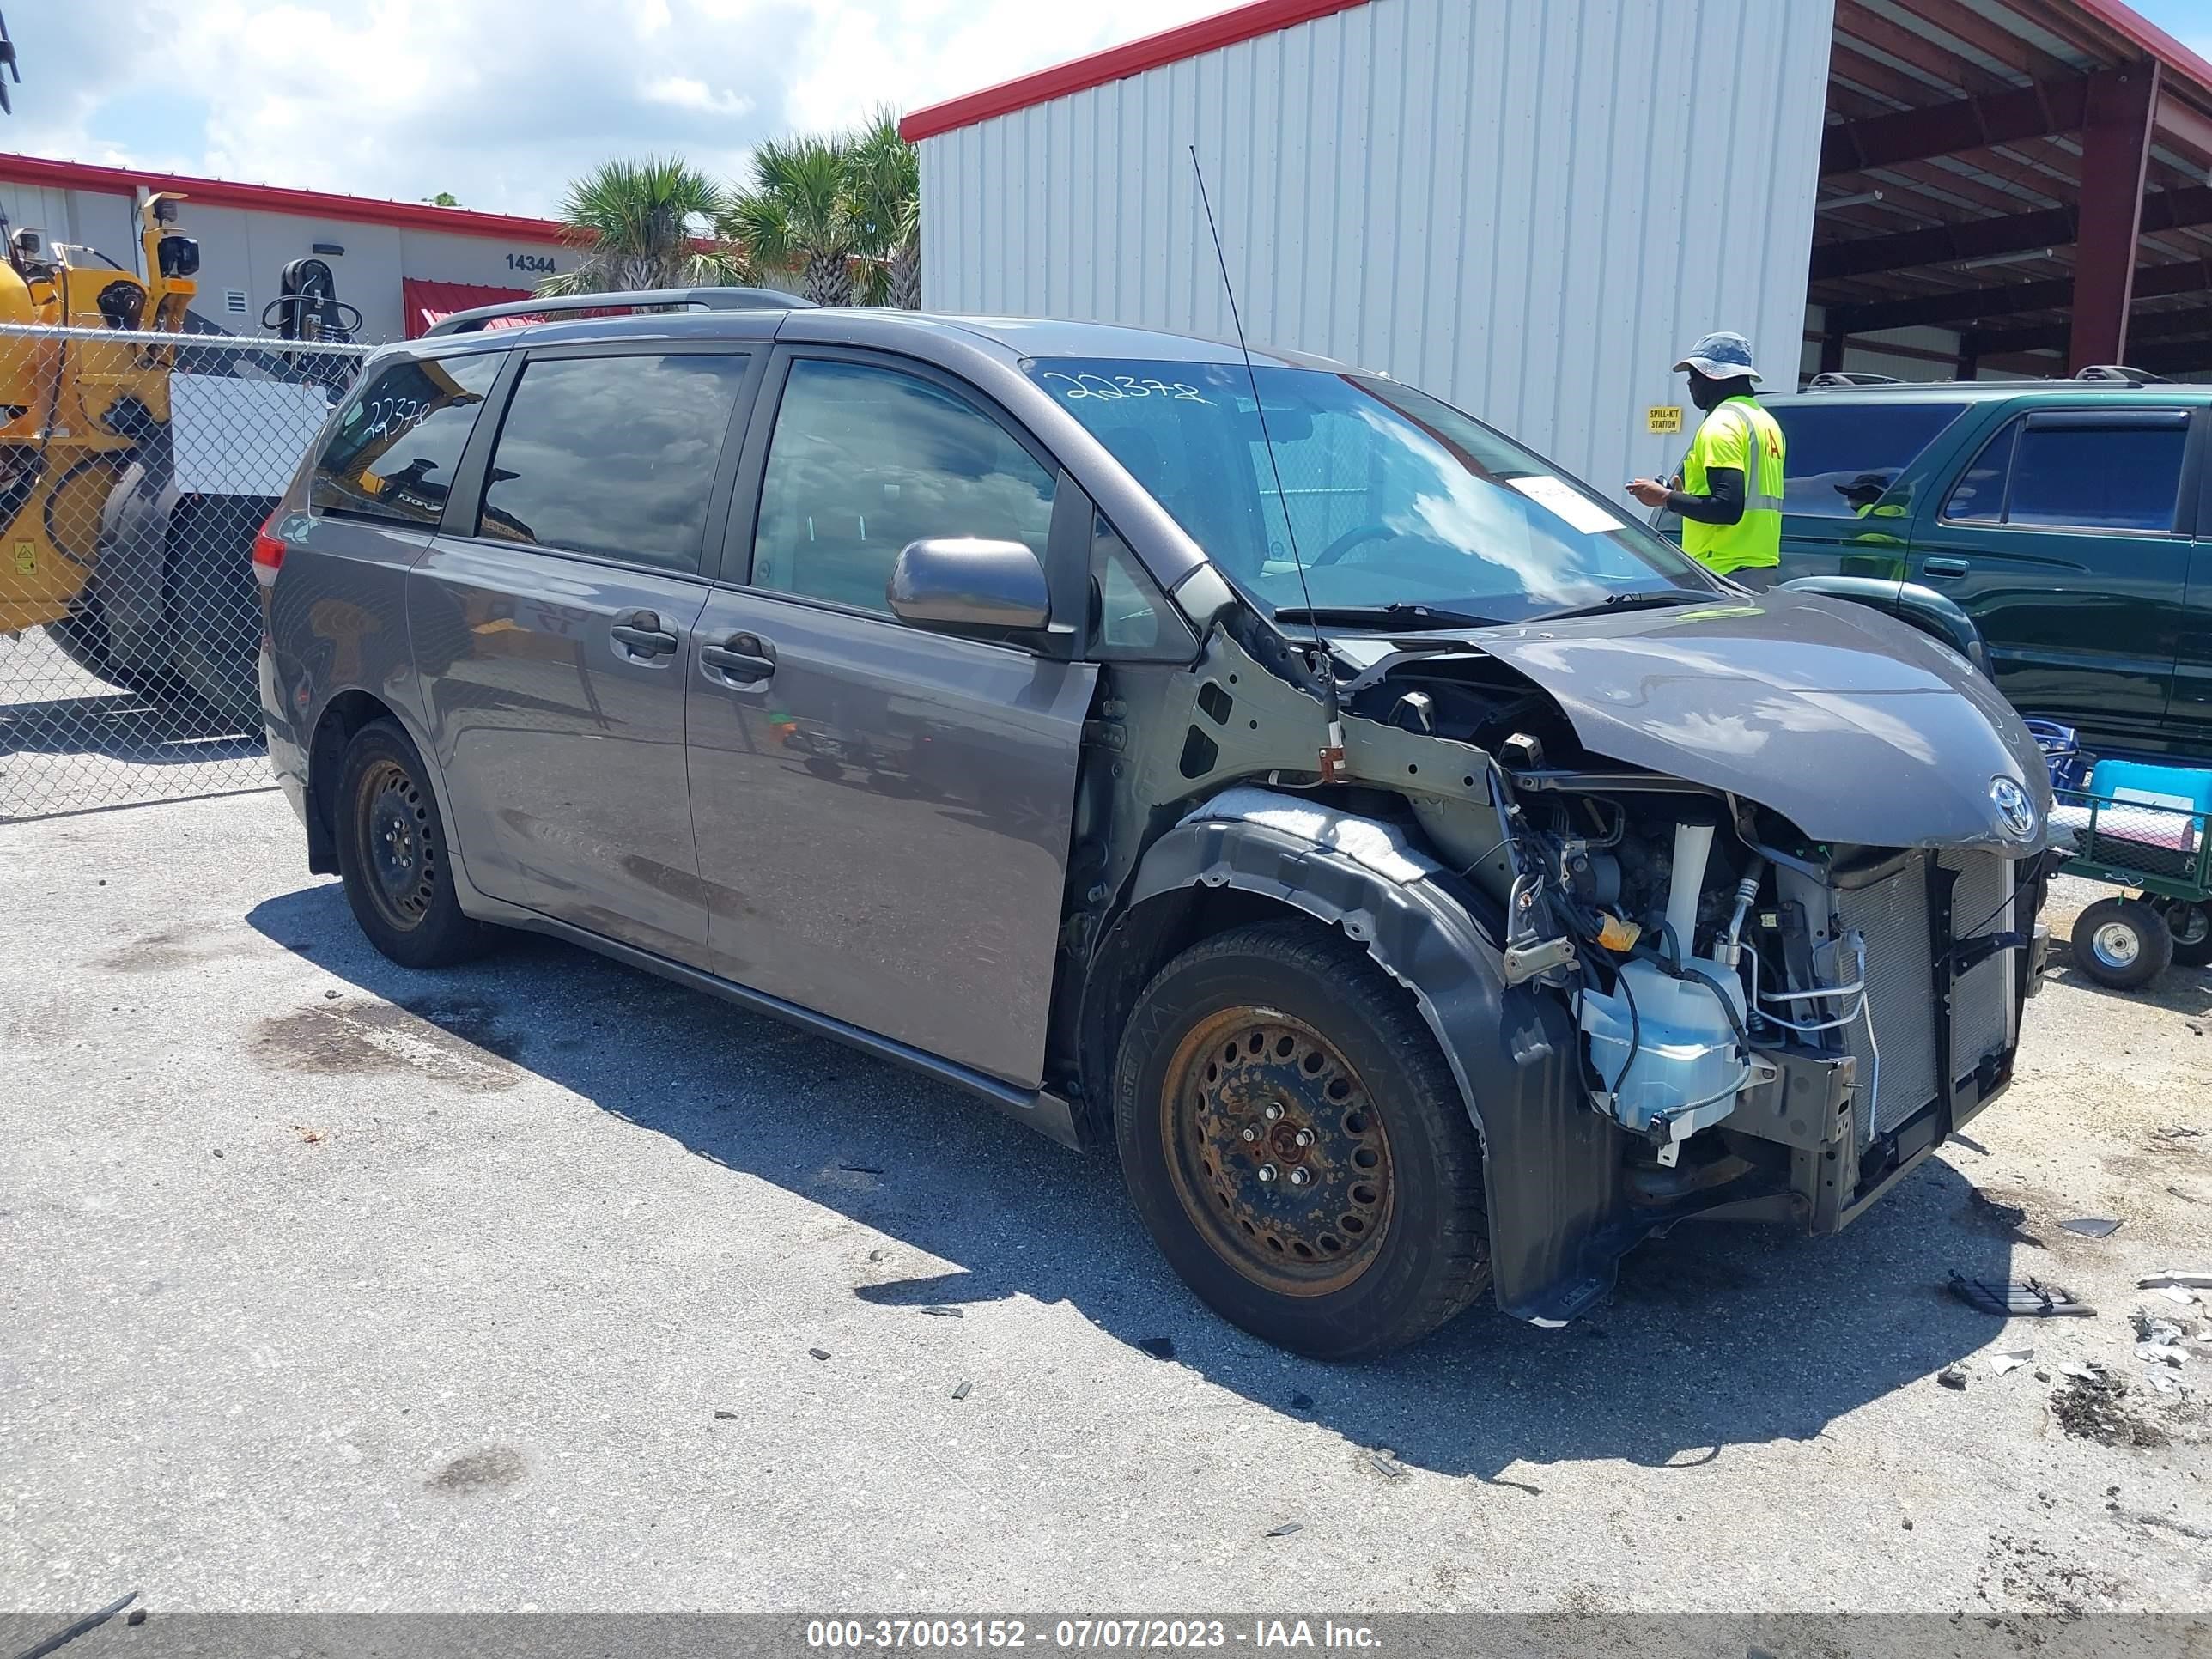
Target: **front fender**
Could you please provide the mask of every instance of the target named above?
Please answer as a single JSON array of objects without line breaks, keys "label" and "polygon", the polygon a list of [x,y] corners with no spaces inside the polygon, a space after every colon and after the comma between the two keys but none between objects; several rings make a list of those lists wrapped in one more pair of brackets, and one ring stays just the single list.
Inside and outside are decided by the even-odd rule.
[{"label": "front fender", "polygon": [[1440,879],[1446,873],[1384,823],[1259,789],[1236,789],[1218,797],[1152,844],[1137,867],[1131,906],[1182,887],[1224,887],[1263,896],[1340,928],[1411,993],[1449,1065],[1483,1149],[1494,1291],[1505,1313],[1547,1323],[1574,1318],[1611,1289],[1619,1255],[1644,1231],[1626,1216],[1619,1178],[1626,1137],[1587,1103],[1576,1027],[1562,997],[1534,986],[1505,987],[1500,948]]},{"label": "front fender", "polygon": [[1923,585],[1878,577],[1836,574],[1798,577],[1779,584],[1784,588],[1864,604],[1897,617],[1951,647],[1986,675],[1991,672],[1990,659],[1981,634],[1967,612],[1948,596]]}]

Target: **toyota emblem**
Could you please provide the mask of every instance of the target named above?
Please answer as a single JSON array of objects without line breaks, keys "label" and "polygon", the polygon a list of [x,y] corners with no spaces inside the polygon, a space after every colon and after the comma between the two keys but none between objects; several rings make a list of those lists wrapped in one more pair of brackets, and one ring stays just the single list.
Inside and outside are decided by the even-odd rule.
[{"label": "toyota emblem", "polygon": [[2001,830],[2010,839],[2025,842],[2033,837],[2036,824],[2035,807],[2027,791],[2011,777],[1997,776],[1989,785],[1989,795],[1996,810]]}]

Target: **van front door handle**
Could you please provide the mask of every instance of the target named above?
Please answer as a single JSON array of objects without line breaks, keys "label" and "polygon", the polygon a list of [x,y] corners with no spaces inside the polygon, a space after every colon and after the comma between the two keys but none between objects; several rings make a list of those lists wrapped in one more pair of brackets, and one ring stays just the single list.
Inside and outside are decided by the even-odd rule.
[{"label": "van front door handle", "polygon": [[1952,580],[1965,577],[1970,573],[1969,562],[1962,558],[1947,557],[1929,557],[1923,561],[1922,569],[1924,575],[1934,580]]},{"label": "van front door handle", "polygon": [[751,685],[769,678],[775,670],[774,648],[754,635],[741,632],[722,644],[703,646],[699,652],[701,661],[726,681]]}]

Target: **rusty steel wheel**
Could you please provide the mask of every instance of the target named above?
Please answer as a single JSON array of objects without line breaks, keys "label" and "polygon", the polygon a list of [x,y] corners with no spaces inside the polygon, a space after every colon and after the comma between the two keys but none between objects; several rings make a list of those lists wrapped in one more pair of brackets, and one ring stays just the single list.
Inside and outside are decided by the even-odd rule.
[{"label": "rusty steel wheel", "polygon": [[1392,1163],[1382,1120],[1356,1071],[1336,1047],[1307,1023],[1273,1007],[1243,1006],[1223,1010],[1190,1029],[1169,1063],[1160,1100],[1160,1131],[1177,1195],[1210,1245],[1238,1272],[1272,1293],[1312,1297],[1340,1289],[1366,1272],[1382,1249],[1391,1216]]},{"label": "rusty steel wheel", "polygon": [[1297,1352],[1334,1359],[1380,1352],[1417,1339],[1467,1306],[1489,1281],[1481,1152],[1456,1080],[1410,995],[1341,933],[1301,917],[1243,925],[1193,945],[1161,968],[1135,1001],[1122,1032],[1114,1077],[1114,1128],[1133,1204],[1170,1265],[1200,1298],[1240,1328]]}]

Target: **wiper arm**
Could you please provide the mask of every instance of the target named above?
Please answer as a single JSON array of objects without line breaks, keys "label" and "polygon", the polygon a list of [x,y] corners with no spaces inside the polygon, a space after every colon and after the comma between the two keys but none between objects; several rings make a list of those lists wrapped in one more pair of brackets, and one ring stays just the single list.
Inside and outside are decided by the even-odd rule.
[{"label": "wiper arm", "polygon": [[1498,618],[1416,603],[1394,602],[1381,605],[1350,605],[1277,609],[1273,619],[1279,623],[1354,627],[1369,626],[1404,629],[1500,625]]},{"label": "wiper arm", "polygon": [[1592,604],[1542,613],[1528,620],[1538,623],[1608,614],[1624,611],[1709,602],[1720,596],[1703,590],[1669,589],[1656,592],[1615,594]]}]

